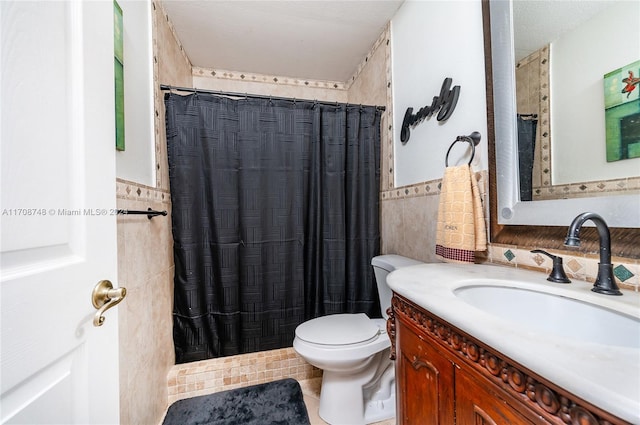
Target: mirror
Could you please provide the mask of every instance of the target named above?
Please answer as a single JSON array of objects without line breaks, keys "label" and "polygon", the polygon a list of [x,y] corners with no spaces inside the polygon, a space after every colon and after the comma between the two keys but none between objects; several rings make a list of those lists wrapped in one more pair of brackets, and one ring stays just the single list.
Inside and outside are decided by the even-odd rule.
[{"label": "mirror", "polygon": [[[556,199],[569,197],[602,195],[602,182],[606,182],[607,194],[622,193],[629,189],[628,178],[640,179],[640,157],[633,158],[640,144],[640,128],[632,128],[617,138],[613,137],[614,131],[605,131],[606,126],[624,108],[640,112],[640,102],[636,91],[629,97],[620,94],[620,89],[626,86],[619,74],[615,75],[615,83],[609,86],[617,101],[634,102],[605,112],[605,99],[602,82],[604,74],[640,58],[640,41],[637,36],[637,17],[640,13],[640,6],[627,1],[593,0],[586,2],[554,1],[516,1],[512,2],[515,63],[518,154],[520,170],[520,200]],[[637,74],[638,63],[631,69]]]},{"label": "mirror", "polygon": [[[563,242],[567,228],[575,216],[586,211],[592,211],[602,215],[612,229],[612,253],[630,258],[640,258],[640,198],[639,194],[521,202],[519,198],[519,178],[517,166],[517,147],[515,84],[512,10],[510,1],[496,1],[482,0],[485,40],[485,67],[487,83],[487,115],[489,158],[491,242],[551,249],[564,249]],[[584,250],[591,250],[586,245]]]},{"label": "mirror", "polygon": [[512,5],[510,1],[490,1],[493,81],[495,131],[498,202],[498,220],[500,224],[543,225],[568,225],[575,216],[585,211],[594,211],[602,215],[610,226],[623,227],[640,227],[640,198],[637,193],[615,196],[605,196],[526,202],[520,202],[517,139],[515,85],[515,60],[513,34]]}]

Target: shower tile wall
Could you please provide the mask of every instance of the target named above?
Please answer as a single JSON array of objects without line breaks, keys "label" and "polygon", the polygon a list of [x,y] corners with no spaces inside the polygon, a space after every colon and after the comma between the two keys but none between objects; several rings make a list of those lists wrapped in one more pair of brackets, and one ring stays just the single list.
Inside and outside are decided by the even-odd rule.
[{"label": "shower tile wall", "polygon": [[369,53],[362,62],[355,74],[348,82],[348,102],[354,104],[383,105],[387,108],[381,117],[381,154],[380,167],[381,171],[380,182],[381,190],[393,187],[393,175],[390,171],[392,167],[392,140],[393,130],[391,124],[393,120],[392,93],[391,89],[390,44],[390,29],[388,25],[381,34]]},{"label": "shower tile wall", "polygon": [[213,359],[177,365],[172,368],[167,376],[169,396],[169,405],[177,400],[205,394],[273,381],[286,378],[291,378],[301,381],[322,377],[322,371],[310,365],[304,360],[291,348],[280,349],[227,357]]},{"label": "shower tile wall", "polygon": [[[154,424],[161,422],[167,407],[168,392],[166,377],[174,362],[172,334],[173,262],[170,215],[165,217],[161,216],[148,220],[146,216],[132,216],[118,216],[117,224],[118,240],[118,262],[119,286],[127,288],[127,297],[118,307],[119,318],[120,374],[120,423],[124,425]],[[122,180],[116,180],[116,202],[119,209],[144,210],[148,208],[171,211],[164,125],[164,108],[158,87],[160,83],[181,86],[191,86],[191,66],[174,37],[171,28],[158,4],[153,2],[153,38],[155,102],[155,132],[157,171],[156,188]]]},{"label": "shower tile wall", "polygon": [[517,110],[517,114],[533,114],[537,115],[538,122],[535,141],[534,166],[532,180],[532,184],[534,191],[534,197],[541,193],[541,188],[549,186],[551,178],[551,143],[550,120],[550,103],[549,46],[545,46],[518,62],[515,69]]},{"label": "shower tile wall", "polygon": [[173,28],[159,2],[153,0],[153,16],[154,90],[156,165],[156,187],[165,189],[169,189],[169,182],[165,125],[164,93],[159,88],[160,84],[171,85],[181,87],[193,87],[192,66],[181,45],[177,39]]},{"label": "shower tile wall", "polygon": [[[119,318],[119,344],[121,424],[156,423],[166,407],[167,389],[165,375],[174,362],[174,355],[172,350],[171,319],[173,279],[173,259],[171,249],[170,218],[161,216],[149,220],[145,215],[120,215],[117,220],[118,242],[118,264],[119,286],[127,288],[127,298],[118,306]],[[170,210],[170,201],[168,191],[117,180],[117,205],[118,209],[145,210],[149,207],[158,210]]]}]

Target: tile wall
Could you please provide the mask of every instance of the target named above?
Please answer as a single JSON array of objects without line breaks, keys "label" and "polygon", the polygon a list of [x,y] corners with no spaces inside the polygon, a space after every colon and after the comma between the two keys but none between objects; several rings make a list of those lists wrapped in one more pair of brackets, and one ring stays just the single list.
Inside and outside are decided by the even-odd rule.
[{"label": "tile wall", "polygon": [[292,378],[300,381],[322,377],[322,372],[305,361],[291,348],[280,349],[213,359],[176,365],[172,368],[167,376],[169,405],[177,400],[205,394],[263,383],[286,378]]},{"label": "tile wall", "polygon": [[[163,416],[167,398],[166,374],[175,361],[172,348],[171,319],[173,283],[173,261],[170,222],[170,216],[159,216],[150,220],[144,215],[119,215],[117,220],[118,246],[118,264],[119,286],[127,288],[127,297],[119,306],[120,423],[130,424],[155,423]],[[118,209],[142,210],[153,209],[170,211],[170,199],[168,191],[117,180],[116,185]]]},{"label": "tile wall", "polygon": [[[546,283],[546,277],[552,269],[552,260],[542,254],[533,254],[529,251],[535,248],[495,244],[491,244],[488,254],[488,261],[499,264],[545,272],[541,276],[541,283]],[[599,256],[595,254],[574,254],[569,251],[549,251],[553,254],[562,256],[565,272],[570,279],[584,280],[594,282],[597,275]],[[622,257],[612,257],[612,263],[614,267],[614,278],[620,288],[637,292],[640,291],[640,260]]]},{"label": "tile wall", "polygon": [[533,193],[536,198],[542,193],[542,188],[550,186],[551,174],[551,142],[550,119],[550,81],[549,46],[545,46],[531,54],[517,63],[515,73],[516,81],[517,114],[535,114],[538,118],[535,145],[533,174],[532,179]]},{"label": "tile wall", "polygon": [[164,93],[159,88],[160,84],[182,87],[193,87],[192,66],[175,34],[172,24],[159,2],[153,0],[153,40],[154,92],[156,164],[156,187],[165,189],[169,189],[169,182],[165,125]]},{"label": "tile wall", "polygon": [[361,63],[354,75],[348,82],[348,102],[354,104],[383,105],[387,108],[381,117],[381,179],[380,184],[381,190],[393,187],[393,158],[392,154],[393,132],[392,127],[393,115],[391,81],[391,73],[390,28],[388,24],[365,58]]},{"label": "tile wall", "polygon": [[[393,253],[416,259],[428,263],[440,261],[435,257],[436,222],[438,211],[441,179],[439,179],[385,191],[381,192],[381,216],[382,252],[386,254]],[[488,205],[486,192],[488,175],[486,171],[474,172],[484,205]],[[489,212],[485,206],[485,218]]]},{"label": "tile wall", "polygon": [[127,299],[119,305],[120,417],[120,423],[124,425],[152,424],[161,422],[167,408],[168,392],[166,376],[175,363],[172,337],[173,261],[170,213],[171,209],[164,124],[164,109],[159,83],[183,86],[191,86],[191,65],[174,37],[171,27],[159,5],[154,2],[152,11],[154,67],[156,166],[156,188],[120,179],[116,180],[116,203],[118,209],[145,210],[149,208],[168,211],[169,216],[159,216],[150,220],[144,215],[120,215],[117,222],[119,286],[127,288]]}]

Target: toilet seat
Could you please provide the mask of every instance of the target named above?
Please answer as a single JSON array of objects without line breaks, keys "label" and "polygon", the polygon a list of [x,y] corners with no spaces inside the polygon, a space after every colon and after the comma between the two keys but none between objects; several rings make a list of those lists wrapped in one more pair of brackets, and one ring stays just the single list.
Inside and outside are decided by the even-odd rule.
[{"label": "toilet seat", "polygon": [[366,344],[374,340],[380,335],[381,331],[380,327],[364,313],[356,314],[334,314],[313,319],[303,323],[297,327],[295,333],[297,338],[308,343],[324,346],[349,346]]}]

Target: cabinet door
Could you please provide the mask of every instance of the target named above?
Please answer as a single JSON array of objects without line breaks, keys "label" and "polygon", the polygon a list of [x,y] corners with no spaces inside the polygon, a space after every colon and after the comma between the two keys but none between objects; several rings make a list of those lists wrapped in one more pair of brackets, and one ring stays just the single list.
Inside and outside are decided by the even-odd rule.
[{"label": "cabinet door", "polygon": [[405,425],[413,424],[418,425],[450,425],[454,423],[454,365],[441,354],[424,339],[420,338],[399,321],[397,332],[398,356],[396,360],[396,380],[399,391],[398,410],[397,414],[398,424]]},{"label": "cabinet door", "polygon": [[549,424],[541,418],[534,422],[526,418],[513,407],[509,405],[499,393],[498,389],[491,382],[484,380],[481,384],[470,374],[474,372],[466,372],[462,370],[457,370],[455,378],[456,380],[456,388],[455,392],[456,400],[456,425],[501,425],[505,424],[516,425]]}]

